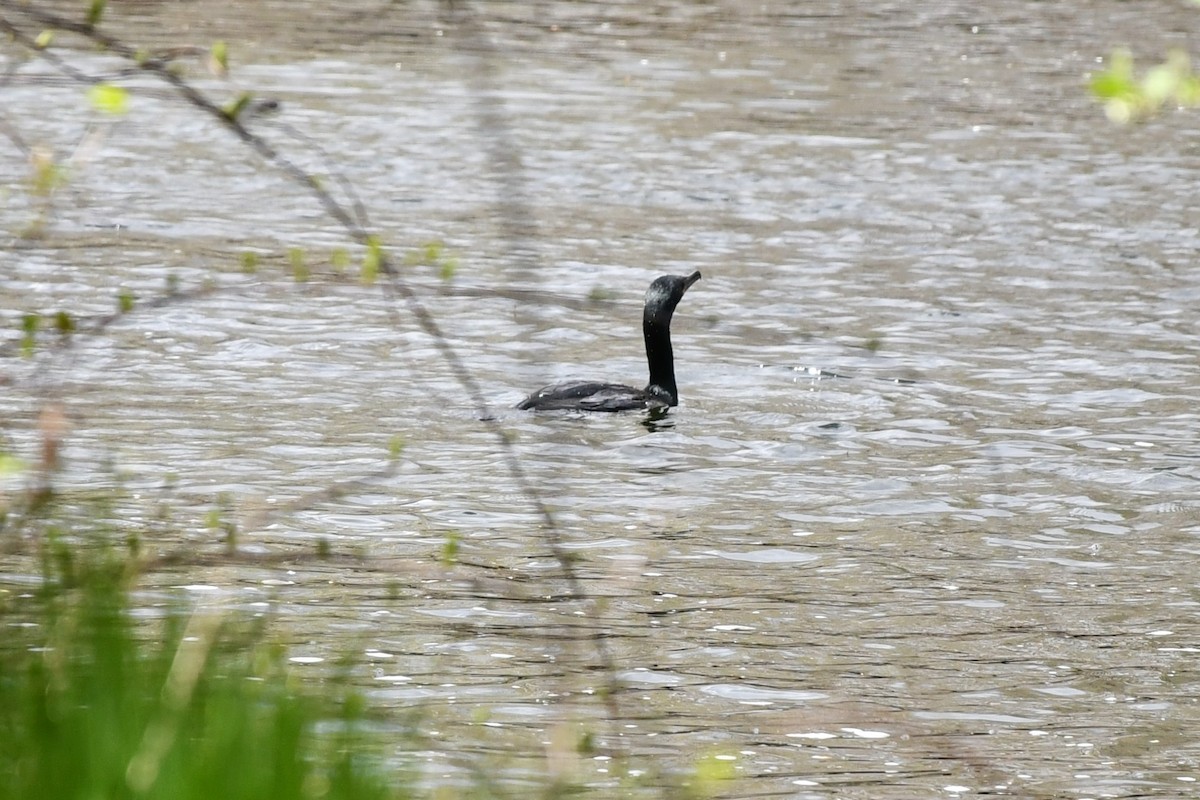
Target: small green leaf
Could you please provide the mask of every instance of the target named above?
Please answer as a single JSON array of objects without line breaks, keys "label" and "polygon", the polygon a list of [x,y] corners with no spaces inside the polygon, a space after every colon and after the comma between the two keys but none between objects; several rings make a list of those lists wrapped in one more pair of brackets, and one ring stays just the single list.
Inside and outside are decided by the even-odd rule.
[{"label": "small green leaf", "polygon": [[405,441],[403,436],[397,434],[390,439],[388,444],[389,458],[393,461],[397,460],[400,456],[405,446]]},{"label": "small green leaf", "polygon": [[255,252],[249,251],[244,251],[241,256],[241,264],[243,272],[250,274],[256,272],[258,265],[258,256]]},{"label": "small green leaf", "polygon": [[376,235],[368,236],[367,251],[362,262],[361,276],[362,282],[367,285],[374,283],[378,276],[382,262],[382,250],[380,241]]},{"label": "small green leaf", "polygon": [[90,27],[96,26],[100,21],[104,13],[106,5],[106,0],[92,0],[85,18],[86,24]]},{"label": "small green leaf", "polygon": [[44,197],[50,196],[55,190],[66,182],[67,170],[62,165],[58,164],[52,151],[39,146],[34,148],[31,154],[31,160],[33,171],[31,182],[31,191],[35,196]]},{"label": "small green leaf", "polygon": [[36,341],[36,336],[40,323],[40,315],[33,313],[25,313],[22,318],[22,327],[21,350],[22,356],[27,358],[32,356]]},{"label": "small green leaf", "polygon": [[76,327],[74,319],[68,312],[59,310],[55,315],[55,328],[58,333],[62,335],[68,335],[74,332]]},{"label": "small green leaf", "polygon": [[240,115],[250,104],[252,97],[251,93],[243,93],[225,106],[222,111],[225,117],[232,121],[237,120]]},{"label": "small green leaf", "polygon": [[223,74],[228,71],[228,49],[226,44],[223,40],[218,40],[213,43],[211,50],[211,57],[212,61],[219,69],[219,74]]},{"label": "small green leaf", "polygon": [[450,257],[448,258],[443,258],[440,264],[440,277],[443,282],[450,282],[453,278],[458,268],[458,259]]},{"label": "small green leaf", "polygon": [[1093,95],[1101,99],[1106,99],[1125,96],[1135,91],[1134,83],[1126,76],[1118,75],[1110,71],[1097,74],[1092,78],[1090,86]]},{"label": "small green leaf", "polygon": [[128,91],[122,87],[105,83],[100,83],[92,86],[88,92],[88,97],[94,108],[100,111],[117,116],[124,115],[128,109]]},{"label": "small green leaf", "polygon": [[337,247],[332,250],[330,256],[330,263],[336,273],[340,275],[344,273],[349,266],[350,262],[350,257],[348,251],[343,247]]},{"label": "small green leaf", "polygon": [[133,310],[135,298],[131,290],[123,287],[118,294],[118,311],[123,314],[129,313]]},{"label": "small green leaf", "polygon": [[35,40],[35,47],[40,50],[43,50],[47,48],[52,44],[54,37],[54,31],[50,29],[46,29],[39,34]]},{"label": "small green leaf", "polygon": [[305,262],[304,253],[303,249],[299,247],[290,247],[288,253],[291,267],[294,280],[299,283],[307,282],[309,275],[309,270]]},{"label": "small green leaf", "polygon": [[0,476],[10,476],[23,473],[27,468],[23,461],[16,457],[5,453],[0,453]]},{"label": "small green leaf", "polygon": [[450,531],[447,535],[442,548],[441,557],[443,564],[448,565],[452,565],[456,563],[460,548],[461,535],[454,531]]}]

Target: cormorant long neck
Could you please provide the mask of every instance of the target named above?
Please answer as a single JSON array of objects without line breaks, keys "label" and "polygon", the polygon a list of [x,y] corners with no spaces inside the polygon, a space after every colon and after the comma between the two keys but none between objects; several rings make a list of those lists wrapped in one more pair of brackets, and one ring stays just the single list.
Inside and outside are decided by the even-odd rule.
[{"label": "cormorant long neck", "polygon": [[678,405],[678,394],[674,370],[673,351],[670,334],[670,324],[674,309],[673,303],[669,308],[652,310],[649,304],[644,311],[643,329],[649,372],[649,381],[647,391],[660,397],[671,407]]},{"label": "cormorant long neck", "polygon": [[673,407],[678,404],[678,392],[675,377],[670,325],[676,307],[687,289],[702,277],[698,271],[686,277],[674,276],[665,276],[655,281],[647,292],[643,320],[643,329],[649,372],[649,383],[646,390]]}]

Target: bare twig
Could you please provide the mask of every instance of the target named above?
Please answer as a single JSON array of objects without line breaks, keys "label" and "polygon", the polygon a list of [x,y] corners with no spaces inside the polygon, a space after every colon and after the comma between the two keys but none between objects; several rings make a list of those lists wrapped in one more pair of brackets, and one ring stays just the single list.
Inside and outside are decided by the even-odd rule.
[{"label": "bare twig", "polygon": [[[313,174],[305,170],[262,137],[250,130],[236,111],[226,110],[170,68],[170,61],[147,55],[87,23],[79,22],[11,0],[0,0],[0,8],[35,23],[83,36],[112,53],[133,63],[138,71],[149,74],[166,83],[195,108],[206,113],[266,161],[306,188],[356,242],[376,250],[378,239],[368,226],[365,210],[351,191],[353,213],[340,203]],[[589,599],[572,561],[556,519],[527,474],[507,432],[492,413],[477,381],[420,299],[382,251],[378,255],[382,289],[390,300],[403,303],[422,330],[429,335],[480,419],[495,436],[511,479],[542,520],[549,545],[565,578],[571,599],[582,602]],[[488,82],[494,54],[471,11],[462,3],[449,3],[449,8],[477,59],[475,75],[478,98],[478,124],[492,145],[491,154],[503,183],[502,217],[513,255],[523,258],[524,266],[537,266],[530,240],[535,230],[517,152],[512,143],[503,104]],[[8,20],[0,16],[0,28],[71,77],[86,84],[98,82],[37,45]],[[590,636],[609,682],[603,695],[611,718],[617,719],[615,666],[603,632],[599,629]],[[394,325],[400,323],[393,304],[388,309]]]}]

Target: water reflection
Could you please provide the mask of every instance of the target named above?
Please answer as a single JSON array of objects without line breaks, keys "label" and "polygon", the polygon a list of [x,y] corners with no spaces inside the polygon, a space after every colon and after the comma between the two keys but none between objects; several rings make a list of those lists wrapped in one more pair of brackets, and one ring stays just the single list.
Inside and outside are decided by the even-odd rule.
[{"label": "water reflection", "polygon": [[653,432],[669,430],[674,427],[674,419],[671,415],[668,409],[660,408],[655,408],[647,411],[643,416],[641,423],[649,432]]}]

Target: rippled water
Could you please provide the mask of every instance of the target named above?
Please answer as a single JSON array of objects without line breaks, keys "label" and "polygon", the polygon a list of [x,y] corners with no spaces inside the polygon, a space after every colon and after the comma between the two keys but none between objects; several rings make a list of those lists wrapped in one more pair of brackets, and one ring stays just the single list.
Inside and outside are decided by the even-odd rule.
[{"label": "rippled water", "polygon": [[[275,608],[298,659],[330,659],[357,650],[379,704],[425,708],[446,751],[535,753],[558,720],[603,715],[590,632],[604,631],[624,689],[602,739],[675,771],[712,752],[734,759],[737,796],[908,798],[916,796],[1184,797],[1200,774],[1197,592],[1200,369],[1195,312],[1200,293],[1196,114],[1172,113],[1139,129],[1114,129],[1087,97],[1085,75],[1116,45],[1131,43],[1149,64],[1173,45],[1196,46],[1200,15],[1163,4],[772,4],[726,3],[487,5],[483,41],[436,5],[352,6],[265,14],[257,37],[205,4],[134,4],[113,11],[115,29],[153,45],[230,40],[232,81],[200,80],[221,99],[247,88],[283,104],[257,127],[305,167],[340,170],[401,258],[436,239],[460,266],[448,284],[427,264],[404,269],[477,380],[559,522],[593,604],[570,603],[545,531],[432,340],[377,288],[331,274],[329,248],[350,246],[315,202],[166,91],[141,78],[125,118],[98,119],[75,86],[34,62],[0,88],[7,118],[27,140],[78,158],[41,241],[17,240],[36,210],[20,183],[29,168],[13,147],[0,151],[7,250],[3,270],[5,433],[23,454],[34,448],[33,416],[45,394],[64,396],[73,426],[62,483],[69,492],[123,483],[126,516],[149,519],[169,505],[159,547],[221,552],[203,517],[226,492],[248,553],[297,558],[155,572],[147,606],[184,591],[205,602]],[[643,289],[658,273],[703,271],[677,312],[674,335],[682,403],[665,421],[630,415],[528,414],[511,408],[525,393],[557,378],[645,379],[638,325]],[[213,280],[213,293],[133,314],[59,355],[17,358],[20,311],[109,312],[121,287],[152,297],[170,272],[184,291]],[[303,247],[313,274],[304,284],[287,278],[289,247]],[[70,58],[95,73],[115,68],[115,59],[78,51]],[[299,556],[327,539],[340,558],[316,564]],[[458,564],[441,565],[446,536],[461,536]],[[406,442],[396,471],[386,474],[390,439]],[[447,755],[430,755],[430,776],[456,771]],[[240,272],[245,250],[262,254],[256,275]],[[588,779],[605,780],[608,761],[583,766]],[[333,498],[313,493],[359,478]]]}]

